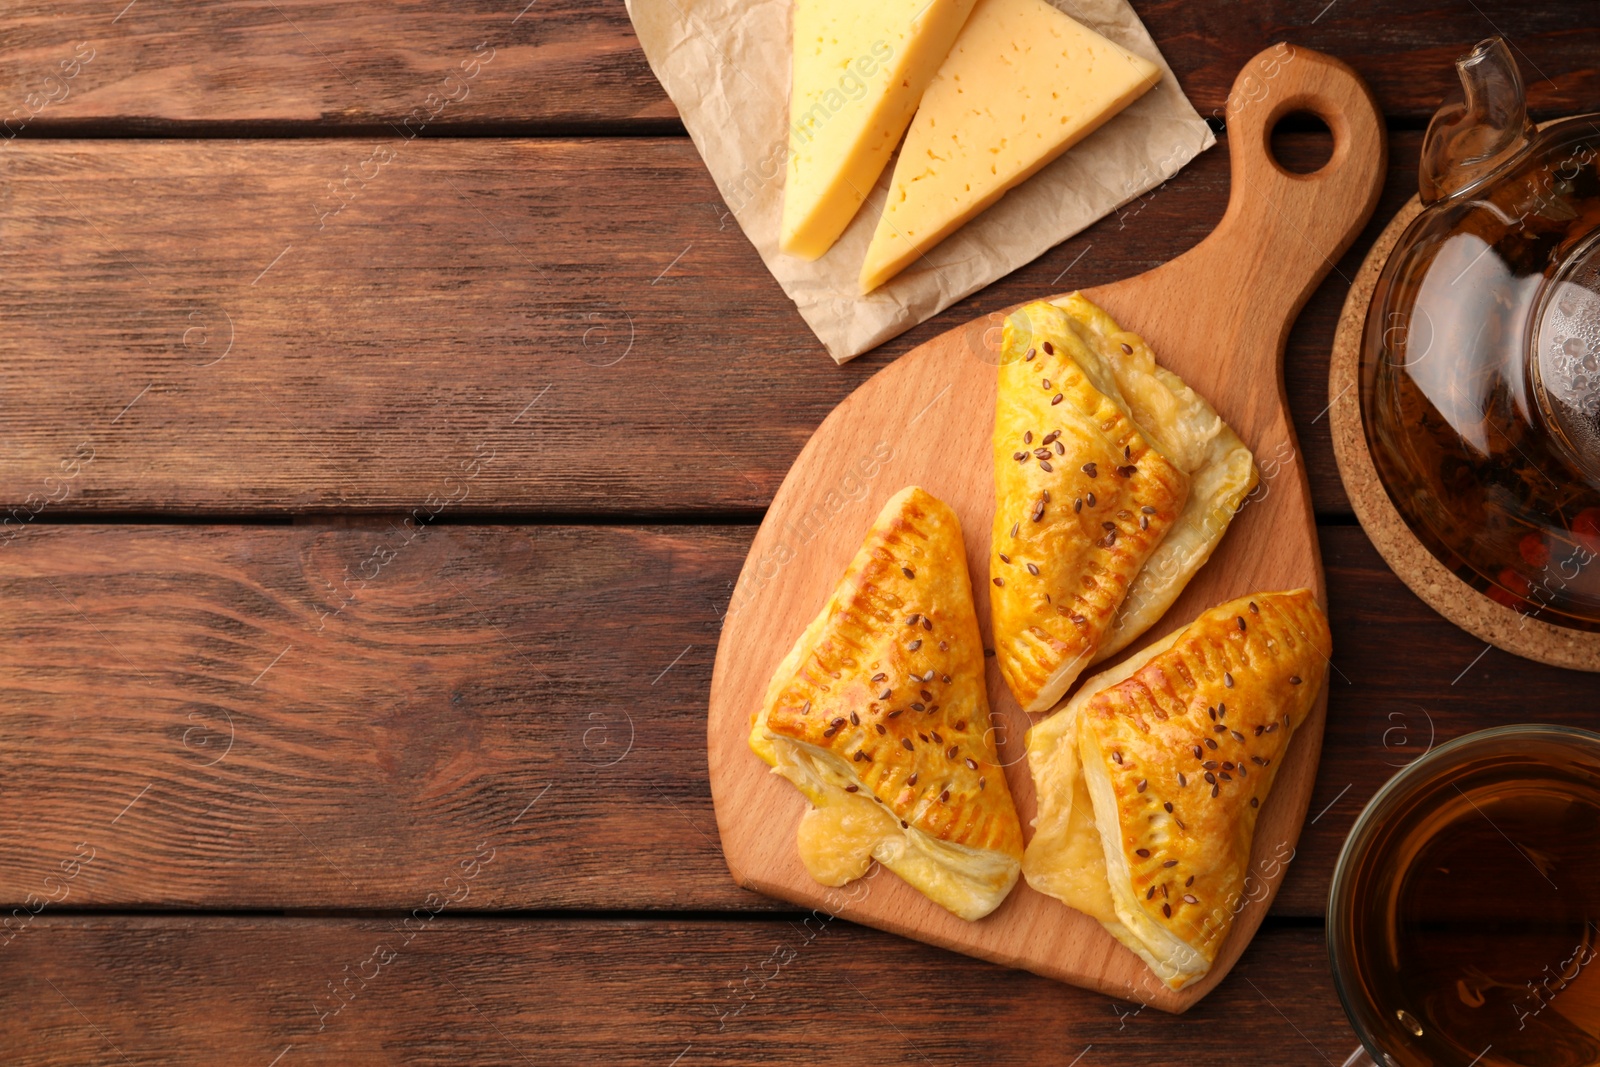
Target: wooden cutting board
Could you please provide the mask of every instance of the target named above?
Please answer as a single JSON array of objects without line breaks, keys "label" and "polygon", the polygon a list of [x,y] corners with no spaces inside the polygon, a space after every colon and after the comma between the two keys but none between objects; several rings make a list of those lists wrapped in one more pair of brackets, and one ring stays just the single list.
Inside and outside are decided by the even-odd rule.
[{"label": "wooden cutting board", "polygon": [[[885,499],[906,485],[919,484],[951,505],[962,520],[981,631],[989,642],[988,562],[993,496],[991,442],[1002,312],[921,344],[863,384],[824,420],[791,468],[753,542],[724,621],[712,683],[708,725],[710,779],[725,856],[739,885],[839,917],[1174,1012],[1192,1006],[1226,974],[1258,926],[1290,861],[1312,789],[1325,715],[1327,685],[1348,684],[1334,669],[1314,710],[1294,740],[1259,820],[1246,901],[1207,979],[1176,993],[1168,989],[1095,921],[1019,883],[1001,907],[979,922],[960,921],[876,865],[866,878],[838,890],[815,884],[800,863],[793,838],[807,801],[747,749],[747,734],[772,672],[832,591]],[[1306,49],[1281,44],[1254,57],[1234,83],[1228,113],[1232,190],[1226,213],[1212,234],[1189,252],[1143,275],[1086,291],[1126,328],[1144,335],[1162,362],[1207,397],[1254,451],[1262,479],[1212,559],[1147,637],[1162,637],[1216,603],[1254,591],[1309,587],[1326,603],[1312,507],[1282,385],[1281,362],[1287,331],[1308,296],[1357,234],[1374,208],[1386,167],[1383,120],[1362,80],[1342,62]],[[1029,723],[989,659],[988,690],[1004,762],[1025,828],[1036,809],[1022,741]],[[1335,141],[1330,162],[1310,176],[1286,172],[1270,157],[1270,130],[1282,116],[1307,111],[1325,120]]]}]

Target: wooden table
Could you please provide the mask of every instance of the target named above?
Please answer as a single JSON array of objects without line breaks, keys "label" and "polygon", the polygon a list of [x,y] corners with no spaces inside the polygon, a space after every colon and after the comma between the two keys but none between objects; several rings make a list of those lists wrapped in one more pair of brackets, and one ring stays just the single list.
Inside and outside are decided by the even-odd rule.
[{"label": "wooden table", "polygon": [[[843,369],[832,365],[736,228],[637,47],[621,5],[578,0],[349,3],[297,0],[73,4],[13,0],[0,32],[0,191],[0,497],[11,511],[0,535],[0,892],[9,915],[0,934],[0,1057],[6,1064],[694,1063],[1338,1063],[1353,1040],[1332,991],[1321,927],[1330,866],[1356,812],[1393,770],[1438,741],[1502,722],[1597,723],[1596,677],[1544,668],[1485,647],[1430,612],[1388,572],[1350,516],[1324,419],[1328,347],[1349,275],[1384,220],[1412,193],[1421,133],[1461,51],[1496,30],[1513,41],[1537,118],[1600,107],[1600,28],[1587,6],[1522,0],[1135,2],[1199,111],[1218,115],[1241,62],[1280,38],[1342,56],[1369,80],[1390,120],[1391,170],[1377,219],[1312,299],[1291,335],[1285,376],[1320,520],[1337,648],[1326,744],[1308,826],[1273,913],[1232,976],[1191,1014],[1177,1019],[836,921],[819,922],[734,887],[721,858],[706,780],[704,710],[719,622],[756,523],[806,436],[838,400],[897,355],[953,324],[1029,297],[1139,273],[1208,233],[1227,198],[1227,138],[1167,184],[1012,276]],[[1318,133],[1289,127],[1277,140],[1283,159],[1309,163],[1323,147]]]}]

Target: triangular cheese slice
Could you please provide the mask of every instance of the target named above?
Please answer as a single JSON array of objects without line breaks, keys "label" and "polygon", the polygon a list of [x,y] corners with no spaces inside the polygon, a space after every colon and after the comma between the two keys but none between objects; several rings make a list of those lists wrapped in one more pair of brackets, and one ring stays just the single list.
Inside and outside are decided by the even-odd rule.
[{"label": "triangular cheese slice", "polygon": [[918,487],[910,487],[890,498],[830,598],[778,669],[752,725],[751,748],[812,800],[798,832],[801,857],[819,883],[838,886],[863,875],[874,858],[931,899],[964,919],[979,919],[997,907],[1017,880],[1022,850],[1020,823],[995,746],[986,694],[983,645],[978,630],[959,523],[951,508]]},{"label": "triangular cheese slice", "polygon": [[835,243],[873,188],[911,118],[924,91],[973,7],[973,0],[796,0],[793,9],[793,55],[788,164],[780,236],[781,251],[807,260],[819,258]]},{"label": "triangular cheese slice", "polygon": [[1177,375],[1157,364],[1151,349],[1138,334],[1123,329],[1108,313],[1077,292],[1055,302],[1067,315],[1070,326],[1110,370],[1132,418],[1155,447],[1190,478],[1190,490],[1183,509],[1137,576],[1094,658],[1098,663],[1116,654],[1156,623],[1211,555],[1259,479],[1251,451],[1210,404]]},{"label": "triangular cheese slice", "polygon": [[991,603],[996,657],[1005,679],[1025,711],[1042,712],[1052,707],[1097,655],[1134,580],[1186,504],[1188,476],[1150,443],[1132,419],[1110,367],[1079,337],[1062,308],[1035,302],[1009,315],[1003,328],[993,443],[996,505],[991,546]]},{"label": "triangular cheese slice", "polygon": [[1044,0],[980,0],[924,95],[896,164],[887,200],[862,268],[861,292],[871,292],[1154,86],[1162,77],[1159,66],[1126,50],[1070,18]]},{"label": "triangular cheese slice", "polygon": [[[1029,732],[1028,754],[1039,796],[1036,829],[1023,864],[1030,885],[1098,918],[1170,987],[1178,989],[1208,972],[1244,898],[1256,822],[1293,734],[1312,709],[1326,674],[1332,642],[1325,617],[1308,589],[1243,597],[1207,611],[1187,627],[1087,683],[1067,707]],[[1084,808],[1092,809],[1092,840]]]}]

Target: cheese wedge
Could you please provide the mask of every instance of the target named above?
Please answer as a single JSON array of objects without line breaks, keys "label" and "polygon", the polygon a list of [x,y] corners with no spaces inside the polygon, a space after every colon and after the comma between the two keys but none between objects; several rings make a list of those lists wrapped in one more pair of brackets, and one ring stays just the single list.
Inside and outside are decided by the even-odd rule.
[{"label": "cheese wedge", "polygon": [[779,666],[752,721],[750,747],[813,803],[797,828],[798,855],[820,884],[838,886],[863,876],[875,859],[933,901],[965,920],[978,920],[1000,905],[1018,878],[1023,849],[1021,827],[999,758],[986,693],[983,646],[977,623],[959,520],[948,506],[919,487],[909,487],[889,499],[828,601]]},{"label": "cheese wedge", "polygon": [[895,167],[888,198],[861,270],[860,287],[867,294],[889,280],[950,234],[1153,87],[1161,77],[1160,68],[1076,22],[1044,0],[980,0],[924,95]]},{"label": "cheese wedge", "polygon": [[975,0],[796,0],[793,11],[793,52],[788,165],[780,238],[781,251],[808,260],[819,258],[835,243],[874,187],[927,87],[972,9]]}]

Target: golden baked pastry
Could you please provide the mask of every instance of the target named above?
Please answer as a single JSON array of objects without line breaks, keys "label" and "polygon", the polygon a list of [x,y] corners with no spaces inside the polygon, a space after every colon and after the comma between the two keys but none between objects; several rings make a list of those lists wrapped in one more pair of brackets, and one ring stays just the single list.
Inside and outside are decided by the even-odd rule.
[{"label": "golden baked pastry", "polygon": [[993,441],[996,503],[991,549],[991,603],[996,657],[1006,681],[1025,711],[1047,711],[1096,657],[1135,578],[1185,506],[1189,478],[1147,438],[1134,421],[1111,366],[1086,343],[1063,308],[1038,301],[1009,315],[1003,329]]},{"label": "golden baked pastry", "polygon": [[1190,478],[1186,504],[1134,581],[1094,659],[1098,662],[1118,653],[1155,623],[1208,559],[1259,478],[1251,451],[1204,398],[1173,373],[1157,364],[1152,351],[1139,335],[1122,329],[1111,316],[1078,292],[1057,302],[1080,337],[1110,368],[1133,420],[1156,448]]},{"label": "golden baked pastry", "polygon": [[1222,605],[1108,671],[1089,680],[1062,711],[1031,729],[1027,754],[1038,794],[1038,815],[1022,868],[1030,885],[1096,918],[1173,989],[1180,988],[1208,972],[1242,902],[1256,821],[1290,740],[1318,698],[1332,645],[1325,617],[1308,590],[1254,594]]},{"label": "golden baked pastry", "polygon": [[823,885],[841,885],[863,875],[874,858],[937,903],[964,919],[980,919],[1000,904],[1017,880],[1022,852],[1021,827],[994,742],[985,685],[984,658],[958,519],[947,505],[918,487],[908,487],[887,502],[833,593],[776,671],[752,724],[750,747],[812,801],[798,831],[798,848],[810,874]]}]

